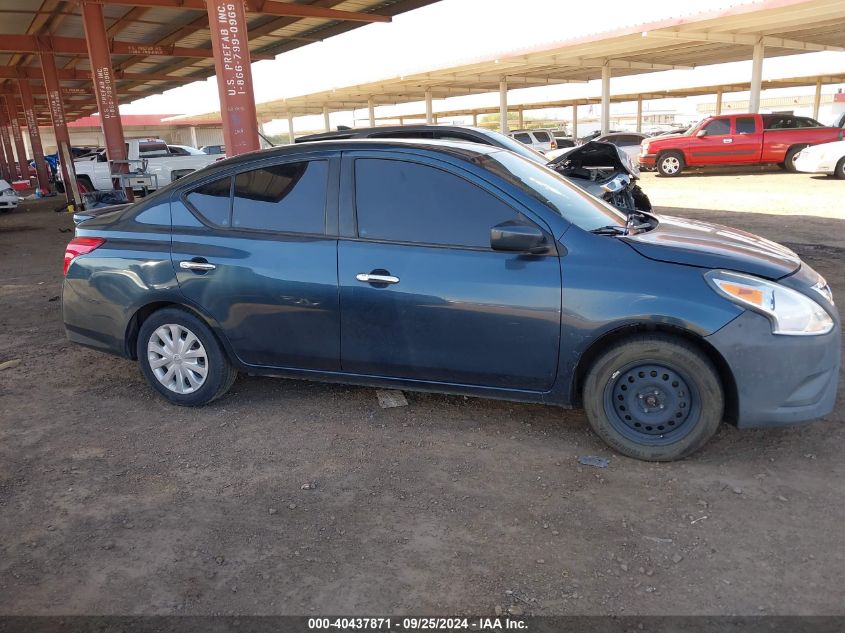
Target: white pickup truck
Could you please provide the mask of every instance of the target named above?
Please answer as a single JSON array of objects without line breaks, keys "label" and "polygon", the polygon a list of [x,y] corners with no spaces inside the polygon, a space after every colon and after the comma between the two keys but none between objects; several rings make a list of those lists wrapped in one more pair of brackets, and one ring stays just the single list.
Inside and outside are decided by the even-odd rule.
[{"label": "white pickup truck", "polygon": [[[128,160],[132,171],[141,169],[142,161],[146,161],[146,172],[157,177],[151,188],[163,187],[173,181],[224,158],[220,155],[208,155],[200,152],[196,154],[184,152],[177,153],[171,150],[165,141],[158,139],[131,139],[126,142]],[[104,191],[113,189],[110,167],[104,148],[96,152],[73,161],[80,193],[95,191]]]}]

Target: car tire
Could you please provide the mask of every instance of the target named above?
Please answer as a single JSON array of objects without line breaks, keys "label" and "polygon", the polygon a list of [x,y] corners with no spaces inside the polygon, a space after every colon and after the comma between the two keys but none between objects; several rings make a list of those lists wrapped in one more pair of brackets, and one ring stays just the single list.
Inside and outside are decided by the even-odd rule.
[{"label": "car tire", "polygon": [[717,372],[711,361],[685,339],[659,334],[630,337],[604,351],[592,364],[585,378],[583,390],[583,403],[589,423],[594,432],[616,451],[626,456],[645,461],[673,461],[687,457],[705,445],[718,429],[724,414],[724,392]]},{"label": "car tire", "polygon": [[674,151],[669,151],[659,156],[657,160],[657,170],[660,175],[666,177],[674,177],[680,175],[683,171],[685,167],[684,159],[681,153]]},{"label": "car tire", "polygon": [[784,162],[784,168],[789,172],[797,172],[794,162],[798,153],[810,145],[799,145],[792,147],[787,151]]},{"label": "car tire", "polygon": [[833,176],[838,179],[845,179],[845,157],[840,158],[835,167],[833,172]]},{"label": "car tire", "polygon": [[150,315],[140,327],[137,343],[137,357],[142,373],[152,387],[171,403],[182,406],[201,406],[209,403],[225,394],[237,378],[237,371],[230,362],[223,348],[210,328],[199,318],[183,309],[175,308],[165,308]]}]

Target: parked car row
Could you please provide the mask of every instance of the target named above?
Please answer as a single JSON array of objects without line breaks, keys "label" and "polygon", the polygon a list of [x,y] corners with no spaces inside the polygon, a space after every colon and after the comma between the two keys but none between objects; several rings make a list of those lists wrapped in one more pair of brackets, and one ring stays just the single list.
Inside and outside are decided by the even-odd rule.
[{"label": "parked car row", "polygon": [[834,407],[841,348],[839,316],[827,283],[788,248],[726,227],[637,211],[625,214],[575,186],[575,172],[599,173],[586,163],[628,159],[616,146],[593,142],[549,167],[533,151],[506,137],[471,143],[482,131],[458,129],[459,139],[433,138],[445,131],[428,127],[410,140],[408,129],[389,138],[365,138],[329,139],[255,152],[207,165],[135,204],[94,211],[80,221],[64,256],[63,316],[68,337],[77,343],[136,360],[151,387],[174,405],[196,406],[218,399],[230,388],[238,372],[462,394],[583,408],[593,430],[616,451],[642,460],[680,459],[703,447],[724,419],[744,428],[798,423],[826,415]]}]

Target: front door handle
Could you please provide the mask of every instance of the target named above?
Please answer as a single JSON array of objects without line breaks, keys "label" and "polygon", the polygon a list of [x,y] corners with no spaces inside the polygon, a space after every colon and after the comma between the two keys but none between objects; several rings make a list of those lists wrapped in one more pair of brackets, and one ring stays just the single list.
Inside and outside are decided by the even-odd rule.
[{"label": "front door handle", "polygon": [[356,275],[356,279],[361,282],[369,283],[394,284],[399,283],[400,279],[397,276],[368,273],[360,273]]},{"label": "front door handle", "polygon": [[188,270],[197,271],[210,271],[216,269],[216,265],[203,261],[195,261],[187,260],[180,262],[180,268]]}]

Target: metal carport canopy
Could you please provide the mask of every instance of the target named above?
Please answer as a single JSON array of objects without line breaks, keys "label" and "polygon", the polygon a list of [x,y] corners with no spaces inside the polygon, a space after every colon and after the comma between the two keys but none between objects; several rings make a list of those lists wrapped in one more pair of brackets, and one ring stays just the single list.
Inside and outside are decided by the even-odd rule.
[{"label": "metal carport canopy", "polygon": [[[765,0],[723,10],[633,26],[609,32],[591,34],[538,48],[517,51],[495,58],[486,58],[453,67],[430,70],[263,103],[257,107],[260,119],[276,118],[369,108],[371,123],[374,119],[374,106],[426,101],[427,120],[432,120],[432,99],[499,91],[502,96],[499,111],[506,112],[506,90],[603,79],[603,112],[607,112],[610,99],[609,76],[619,76],[748,60],[754,51],[771,57],[819,51],[845,51],[845,3],[840,0]],[[758,77],[756,83],[759,90],[762,79]]]}]

